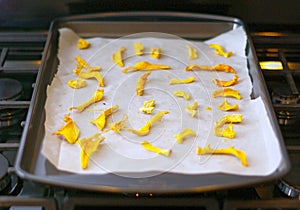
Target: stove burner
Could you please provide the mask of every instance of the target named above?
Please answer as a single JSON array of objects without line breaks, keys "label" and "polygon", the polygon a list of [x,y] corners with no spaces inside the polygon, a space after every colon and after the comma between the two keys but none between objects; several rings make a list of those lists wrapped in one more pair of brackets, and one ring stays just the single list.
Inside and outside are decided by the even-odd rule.
[{"label": "stove burner", "polygon": [[[299,95],[293,95],[289,87],[284,86],[281,84],[276,84],[276,88],[275,86],[272,90],[272,99],[273,103],[278,104],[284,104],[282,105],[289,104],[297,104],[300,98]],[[278,121],[280,125],[288,125],[296,123],[297,119],[297,113],[295,113],[291,111],[277,111],[276,114],[278,118]]]},{"label": "stove burner", "polygon": [[[23,85],[17,80],[9,78],[0,78],[0,101],[14,101],[20,99],[22,95],[23,91]],[[20,122],[20,118],[24,116],[23,110],[19,109],[12,109],[6,108],[4,109],[0,109],[0,128],[9,127],[9,126],[14,125]]]},{"label": "stove burner", "polygon": [[2,155],[0,155],[0,194],[2,194],[7,188],[10,184],[11,180],[10,177],[7,172],[8,172],[8,160]]},{"label": "stove burner", "polygon": [[21,83],[17,80],[8,78],[0,78],[0,101],[14,100],[18,100],[20,97],[23,91],[23,87]]},{"label": "stove burner", "polygon": [[290,172],[281,180],[278,182],[278,186],[281,191],[286,195],[293,198],[300,198],[300,181],[299,177],[300,169],[300,162],[299,158],[300,152],[299,148],[295,147],[294,149],[290,149],[289,152],[289,156],[291,163],[292,167]]}]

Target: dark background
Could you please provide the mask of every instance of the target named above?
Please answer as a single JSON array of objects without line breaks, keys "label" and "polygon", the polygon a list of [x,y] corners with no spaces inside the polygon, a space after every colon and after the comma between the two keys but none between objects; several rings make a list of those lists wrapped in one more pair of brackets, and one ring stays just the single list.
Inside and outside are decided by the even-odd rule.
[{"label": "dark background", "polygon": [[274,29],[285,30],[288,26],[288,30],[292,30],[299,31],[300,21],[300,0],[284,0],[279,1],[273,0],[187,0],[38,0],[0,0],[0,30],[11,29],[47,29],[50,23],[54,18],[78,14],[94,13],[116,11],[179,11],[214,14],[237,17],[241,19],[251,27],[258,26],[270,30]]}]

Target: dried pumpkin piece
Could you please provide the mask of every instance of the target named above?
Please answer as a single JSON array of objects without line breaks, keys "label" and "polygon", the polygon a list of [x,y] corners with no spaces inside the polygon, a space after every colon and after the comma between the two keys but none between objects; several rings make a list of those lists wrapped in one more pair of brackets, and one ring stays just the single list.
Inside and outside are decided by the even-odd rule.
[{"label": "dried pumpkin piece", "polygon": [[104,95],[104,89],[97,89],[94,93],[92,97],[88,100],[82,104],[78,106],[74,106],[69,108],[70,110],[77,109],[78,112],[80,113],[89,106],[102,100],[102,99]]},{"label": "dried pumpkin piece", "polygon": [[174,137],[176,140],[178,144],[182,144],[184,139],[188,136],[196,137],[196,133],[191,129],[189,128],[187,128],[185,129],[178,134],[175,134]]},{"label": "dried pumpkin piece", "polygon": [[72,119],[70,116],[70,114],[66,115],[65,115],[63,120],[64,120],[65,123],[60,129],[53,133],[53,135],[58,135],[63,136],[66,141],[71,144],[74,144],[77,140],[79,136],[80,132],[80,131],[76,123]]},{"label": "dried pumpkin piece", "polygon": [[246,154],[243,150],[237,149],[232,146],[231,146],[228,148],[226,148],[212,149],[210,145],[208,144],[207,146],[200,148],[202,147],[197,147],[196,150],[196,154],[201,155],[214,154],[231,155],[232,155],[238,158],[244,167],[245,166],[249,166],[248,161],[247,163],[247,158]]},{"label": "dried pumpkin piece", "polygon": [[223,111],[229,111],[238,110],[239,107],[238,104],[234,104],[234,105],[229,104],[226,98],[224,98],[223,102],[218,106],[218,110],[219,109]]},{"label": "dried pumpkin piece", "polygon": [[86,49],[90,47],[90,42],[81,38],[79,38],[77,44],[78,49],[82,50],[80,49]]},{"label": "dried pumpkin piece", "polygon": [[143,44],[139,42],[136,42],[132,45],[134,45],[135,53],[137,56],[140,56],[144,54],[144,48]]},{"label": "dried pumpkin piece", "polygon": [[213,70],[217,71],[221,71],[229,73],[233,73],[235,74],[236,72],[234,68],[228,65],[224,64],[218,64],[214,66],[202,65],[194,64],[190,64],[192,65],[189,65],[185,67],[185,71],[189,71],[194,70],[194,71],[199,70],[208,70],[212,71]]},{"label": "dried pumpkin piece", "polygon": [[143,75],[141,75],[136,84],[136,92],[138,96],[142,96],[144,92],[144,87],[146,83],[148,77],[151,73],[152,72],[148,72],[144,73]]},{"label": "dried pumpkin piece", "polygon": [[122,129],[126,127],[126,123],[128,119],[128,116],[126,115],[124,115],[121,120],[114,123],[111,123],[109,124],[110,130],[116,131],[114,132],[119,133]]},{"label": "dried pumpkin piece", "polygon": [[186,100],[189,100],[190,99],[190,95],[187,93],[181,90],[176,90],[173,92],[174,96],[181,97],[182,97]]},{"label": "dried pumpkin piece", "polygon": [[172,81],[169,82],[170,85],[177,84],[186,84],[194,82],[196,79],[194,77],[190,77],[186,79],[180,79],[182,80],[178,79],[175,78],[170,80]]},{"label": "dried pumpkin piece", "polygon": [[101,73],[96,71],[86,72],[79,71],[75,69],[75,70],[72,71],[79,77],[83,79],[87,79],[94,78],[98,81],[100,87],[104,87],[104,79]]},{"label": "dried pumpkin piece", "polygon": [[115,105],[103,111],[96,119],[92,120],[90,120],[91,123],[97,126],[98,129],[102,131],[106,124],[106,121],[109,116],[110,115],[120,107],[117,105]]},{"label": "dried pumpkin piece", "polygon": [[117,52],[113,53],[112,57],[112,61],[118,65],[118,66],[123,67],[124,67],[123,58],[122,59],[122,54],[126,49],[125,47],[121,47]]},{"label": "dried pumpkin piece", "polygon": [[231,80],[219,80],[214,78],[214,79],[211,80],[218,86],[221,87],[226,87],[231,86],[237,84],[237,82],[239,78],[239,76],[235,74],[233,79]]},{"label": "dried pumpkin piece", "polygon": [[208,110],[212,110],[212,109],[210,106],[206,106],[205,109]]},{"label": "dried pumpkin piece", "polygon": [[87,138],[82,138],[78,140],[78,144],[79,144],[81,148],[80,155],[81,168],[85,170],[88,166],[88,162],[92,154],[97,151],[97,149],[99,145],[105,138],[104,136],[100,136],[101,134],[99,133],[97,133],[92,136]]},{"label": "dried pumpkin piece", "polygon": [[170,156],[171,152],[171,149],[164,149],[154,146],[150,143],[147,141],[142,141],[141,144],[146,150],[159,154],[169,157],[167,156]]},{"label": "dried pumpkin piece", "polygon": [[241,99],[241,94],[240,96],[239,91],[231,88],[223,88],[213,91],[212,96],[213,98],[220,97],[233,97],[239,100]]},{"label": "dried pumpkin piece", "polygon": [[[241,123],[242,121],[242,114],[236,114],[232,115],[227,115],[223,116],[218,120],[215,122],[214,127],[214,133],[217,137],[218,136],[229,138],[231,139],[235,137],[236,133],[232,124],[233,123]],[[225,124],[228,124],[227,127],[223,128]]]},{"label": "dried pumpkin piece", "polygon": [[144,102],[143,107],[142,107],[139,109],[140,111],[145,113],[147,114],[151,114],[155,107],[155,100],[153,99],[149,100],[148,100]]},{"label": "dried pumpkin piece", "polygon": [[128,128],[127,130],[135,134],[140,136],[144,136],[149,134],[150,130],[154,123],[159,122],[161,121],[164,115],[170,113],[167,111],[161,111],[157,113],[150,119],[150,120],[146,122],[146,124],[139,129],[135,130],[135,129]]},{"label": "dried pumpkin piece", "polygon": [[188,48],[189,54],[189,60],[193,60],[198,58],[197,51],[196,49],[188,45],[185,46]]},{"label": "dried pumpkin piece", "polygon": [[122,70],[123,73],[127,73],[129,71],[142,71],[159,70],[165,70],[170,69],[170,66],[166,65],[154,64],[152,64],[146,61],[141,61],[139,62],[138,62],[133,66],[128,67]]},{"label": "dried pumpkin piece", "polygon": [[222,46],[218,44],[209,44],[210,49],[211,48],[214,48],[215,49],[214,53],[215,51],[215,54],[220,55],[226,58],[227,58],[233,55],[233,52],[230,51],[226,52],[224,51]]},{"label": "dried pumpkin piece", "polygon": [[[79,56],[75,56],[75,60],[77,61],[76,69],[77,73],[78,71],[80,72],[84,67],[88,72],[95,71],[99,71],[103,68],[101,66],[97,66],[93,67],[88,64],[83,58]],[[75,71],[74,69],[73,71]]]},{"label": "dried pumpkin piece", "polygon": [[151,48],[150,52],[150,56],[153,58],[159,59],[161,54],[161,48]]},{"label": "dried pumpkin piece", "polygon": [[79,78],[75,80],[69,80],[68,83],[69,86],[74,89],[78,89],[82,88],[86,86],[86,81],[83,79]]},{"label": "dried pumpkin piece", "polygon": [[197,101],[194,101],[194,102],[186,106],[185,109],[188,113],[190,113],[192,117],[195,117],[197,113],[198,105]]}]

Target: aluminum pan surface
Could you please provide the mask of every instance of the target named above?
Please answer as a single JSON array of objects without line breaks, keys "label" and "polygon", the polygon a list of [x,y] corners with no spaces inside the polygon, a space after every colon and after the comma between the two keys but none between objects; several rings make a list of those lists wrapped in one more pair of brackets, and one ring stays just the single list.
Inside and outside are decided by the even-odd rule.
[{"label": "aluminum pan surface", "polygon": [[[57,68],[58,62],[56,55],[57,50],[58,28],[63,26],[72,28],[78,33],[87,36],[98,36],[106,32],[101,25],[104,21],[98,21],[84,20],[79,21],[80,17],[75,17],[72,22],[72,18],[62,19],[54,21],[50,30],[37,82],[29,112],[17,159],[16,165],[17,173],[23,178],[43,183],[87,190],[117,192],[178,192],[203,191],[221,189],[253,184],[276,179],[284,175],[289,170],[289,163],[278,126],[275,122],[276,117],[274,116],[262,76],[257,66],[257,60],[253,54],[253,46],[250,39],[248,43],[249,47],[248,58],[250,69],[250,73],[255,83],[253,94],[255,96],[262,96],[269,109],[270,118],[274,120],[274,126],[276,133],[279,137],[282,148],[283,162],[278,170],[269,176],[259,177],[244,177],[225,174],[215,174],[196,176],[185,176],[167,173],[155,177],[143,179],[132,179],[116,176],[111,174],[98,176],[70,174],[58,171],[46,161],[40,153],[41,142],[43,138],[43,130],[44,112],[42,104],[45,103],[46,94],[45,93],[46,87],[50,82]],[[193,18],[199,21],[192,20],[192,23],[180,22],[176,23],[177,28],[181,24],[188,29],[191,25],[206,26],[198,32],[191,29],[191,36],[185,31],[185,38],[199,39],[202,40],[234,28],[238,25],[244,25],[236,19],[226,17],[194,15],[188,14],[189,18]],[[118,21],[113,24],[121,32],[129,26],[133,21],[120,22]],[[158,27],[157,22],[147,21],[147,28],[152,27],[162,29],[169,27]],[[200,31],[210,31],[209,37],[207,33],[203,36]],[[174,22],[170,22],[171,28],[174,27]],[[168,18],[170,14],[161,13]],[[121,36],[124,34],[119,34],[114,31],[115,35]],[[168,20],[161,25],[168,25]],[[181,17],[185,15],[181,13],[177,15]],[[89,22],[91,22],[93,27],[89,27]],[[171,18],[177,14],[172,13]],[[95,29],[95,25],[100,26]],[[177,35],[181,35],[179,30]],[[40,118],[40,121],[34,120]],[[170,31],[162,31],[167,33]]]}]

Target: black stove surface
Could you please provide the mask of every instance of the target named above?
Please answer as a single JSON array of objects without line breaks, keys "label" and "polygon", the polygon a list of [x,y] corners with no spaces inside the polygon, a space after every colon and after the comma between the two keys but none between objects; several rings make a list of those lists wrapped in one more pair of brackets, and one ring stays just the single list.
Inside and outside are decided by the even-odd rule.
[{"label": "black stove surface", "polygon": [[255,32],[251,33],[263,74],[267,84],[290,157],[292,164],[292,171],[284,179],[277,182],[267,183],[257,186],[196,194],[181,194],[167,195],[145,194],[111,194],[86,192],[50,186],[46,186],[19,179],[14,172],[14,159],[17,152],[22,131],[22,126],[29,105],[43,50],[47,35],[45,32],[1,32],[0,37],[0,48],[1,52],[0,63],[0,83],[9,81],[15,86],[17,91],[9,94],[0,101],[0,159],[1,169],[5,167],[5,172],[0,172],[0,208],[7,209],[109,209],[138,209],[142,208],[153,209],[171,208],[176,209],[300,209],[300,205],[298,189],[300,189],[299,177],[300,171],[300,132],[299,128],[300,122],[299,94],[300,86],[300,34],[271,32]]}]

